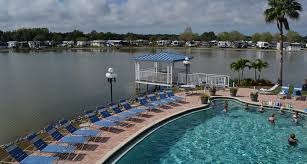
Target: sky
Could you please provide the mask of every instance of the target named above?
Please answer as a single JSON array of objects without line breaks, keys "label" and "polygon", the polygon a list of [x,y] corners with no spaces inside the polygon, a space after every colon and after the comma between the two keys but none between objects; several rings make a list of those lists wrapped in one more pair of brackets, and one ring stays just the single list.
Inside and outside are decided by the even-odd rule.
[{"label": "sky", "polygon": [[[66,32],[76,29],[88,32],[95,30],[99,32],[109,32],[124,33],[131,32],[143,34],[151,34],[164,33],[177,34],[182,32],[188,26],[192,26],[193,32],[202,33],[208,31],[220,32],[237,30],[247,35],[257,32],[277,32],[276,24],[265,24],[263,13],[265,9],[267,0],[0,0],[0,30],[4,31],[32,27],[46,27],[55,32]],[[298,0],[306,9],[306,11],[301,12],[301,17],[299,21],[290,21],[291,30],[296,31],[305,36],[307,33],[307,0]]]}]

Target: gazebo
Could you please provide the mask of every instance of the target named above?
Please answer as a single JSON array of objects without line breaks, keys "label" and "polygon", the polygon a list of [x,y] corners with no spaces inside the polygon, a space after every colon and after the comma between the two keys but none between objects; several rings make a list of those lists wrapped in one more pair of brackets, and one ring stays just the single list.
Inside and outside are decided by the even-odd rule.
[{"label": "gazebo", "polygon": [[229,81],[230,77],[227,75],[222,75],[202,73],[190,73],[189,69],[189,65],[187,65],[187,71],[185,71],[183,60],[184,61],[187,57],[189,60],[193,58],[186,55],[170,52],[160,52],[162,53],[150,54],[142,55],[134,57],[135,65],[135,83],[137,84],[137,88],[140,88],[140,84],[153,85],[158,86],[171,87],[177,84],[201,85],[205,84],[206,85],[220,87],[224,88],[229,86]]},{"label": "gazebo", "polygon": [[190,59],[193,58],[188,56],[170,52],[162,52],[160,53],[154,54],[150,54],[138,56],[134,58],[135,62],[135,82],[138,84],[146,84],[153,85],[170,87],[174,85],[177,81],[178,77],[178,73],[182,72],[185,70],[182,68],[175,68],[175,64],[179,62],[181,62],[180,64],[182,65],[182,61],[184,61],[186,57]]}]

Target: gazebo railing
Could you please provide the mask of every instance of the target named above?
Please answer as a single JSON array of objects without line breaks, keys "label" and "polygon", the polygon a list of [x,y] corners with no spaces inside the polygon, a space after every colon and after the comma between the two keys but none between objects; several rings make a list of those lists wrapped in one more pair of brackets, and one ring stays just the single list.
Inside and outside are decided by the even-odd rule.
[{"label": "gazebo railing", "polygon": [[[187,77],[185,73],[179,73],[178,76],[178,83],[181,84],[186,84],[201,85],[203,84],[212,85],[225,87],[229,87],[229,83],[230,77],[226,75],[207,74],[203,73],[197,73],[187,74]],[[187,82],[186,83],[186,78],[187,78]]]},{"label": "gazebo railing", "polygon": [[141,81],[157,83],[161,83],[170,84],[171,82],[170,77],[171,79],[171,75],[166,73],[157,72],[151,71],[139,71],[139,75],[138,79],[135,80]]}]

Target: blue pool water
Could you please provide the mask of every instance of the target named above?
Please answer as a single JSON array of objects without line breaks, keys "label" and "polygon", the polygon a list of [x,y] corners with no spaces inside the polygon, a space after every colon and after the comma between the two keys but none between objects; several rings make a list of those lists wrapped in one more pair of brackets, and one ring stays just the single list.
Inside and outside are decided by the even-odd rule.
[{"label": "blue pool water", "polygon": [[[307,139],[306,118],[302,117],[298,126],[291,120],[291,114],[280,115],[277,111],[267,110],[263,113],[258,113],[256,107],[250,107],[249,111],[245,111],[242,104],[234,101],[229,101],[229,113],[222,113],[223,105],[223,101],[215,101],[215,107],[188,115],[178,119],[165,125],[148,136],[134,147],[117,162],[118,164],[139,163],[145,164],[158,163],[166,164],[179,163],[199,164],[202,163],[307,163]],[[300,143],[296,146],[288,146],[287,140],[290,133],[295,133]],[[275,113],[277,120],[275,125],[268,123],[267,119],[271,113]]]}]

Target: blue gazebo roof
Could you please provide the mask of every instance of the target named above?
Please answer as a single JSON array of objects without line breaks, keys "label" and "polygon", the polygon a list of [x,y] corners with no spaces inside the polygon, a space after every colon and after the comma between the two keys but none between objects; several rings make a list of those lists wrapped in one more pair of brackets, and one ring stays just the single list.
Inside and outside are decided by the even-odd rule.
[{"label": "blue gazebo roof", "polygon": [[166,62],[170,63],[171,62],[175,62],[184,61],[187,56],[190,60],[192,57],[171,52],[160,52],[162,53],[152,54],[142,55],[134,57],[134,60],[138,61],[142,61],[159,62]]}]

